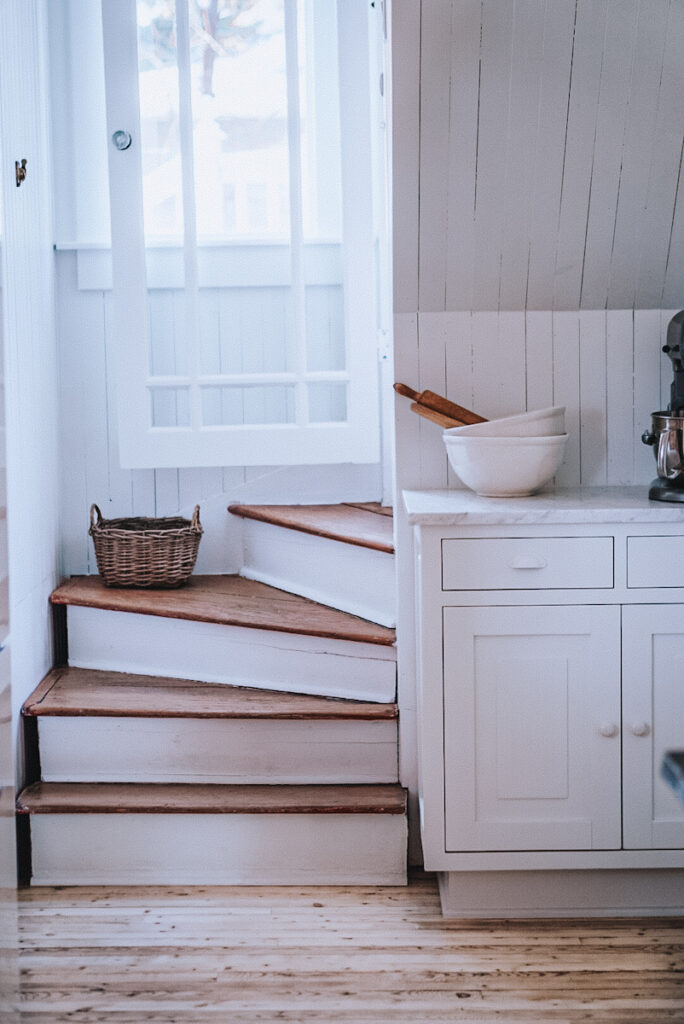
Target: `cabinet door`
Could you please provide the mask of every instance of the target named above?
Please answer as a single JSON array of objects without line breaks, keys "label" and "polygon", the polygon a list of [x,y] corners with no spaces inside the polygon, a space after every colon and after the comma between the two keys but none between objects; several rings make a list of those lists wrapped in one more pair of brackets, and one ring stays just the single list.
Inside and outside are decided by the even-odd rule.
[{"label": "cabinet door", "polygon": [[666,749],[684,749],[684,608],[673,604],[623,607],[623,757],[624,779],[624,846],[629,849],[684,848],[684,808],[673,792],[660,776],[660,766]]},{"label": "cabinet door", "polygon": [[620,613],[618,607],[582,607],[448,608],[444,610],[444,713],[446,845],[447,851],[490,850],[615,849],[621,846],[620,723]]}]

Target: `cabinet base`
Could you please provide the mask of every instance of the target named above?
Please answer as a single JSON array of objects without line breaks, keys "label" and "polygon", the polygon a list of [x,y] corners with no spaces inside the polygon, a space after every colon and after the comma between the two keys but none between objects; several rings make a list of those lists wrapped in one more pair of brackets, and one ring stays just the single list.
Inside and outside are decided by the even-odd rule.
[{"label": "cabinet base", "polygon": [[684,869],[628,870],[602,870],[441,872],[438,876],[443,916],[451,918],[488,918],[493,919],[640,916],[679,916],[684,914]]}]

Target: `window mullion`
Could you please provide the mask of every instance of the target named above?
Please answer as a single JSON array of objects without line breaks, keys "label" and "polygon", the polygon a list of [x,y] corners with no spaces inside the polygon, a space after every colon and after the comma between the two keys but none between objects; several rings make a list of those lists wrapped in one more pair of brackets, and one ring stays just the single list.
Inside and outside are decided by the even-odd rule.
[{"label": "window mullion", "polygon": [[198,384],[200,369],[198,327],[198,259],[193,128],[189,9],[188,0],[176,0],[176,27],[179,103],[179,121],[184,237],[185,321],[185,336],[189,351],[191,427],[197,431],[201,426],[201,397]]},{"label": "window mullion", "polygon": [[306,320],[304,269],[301,132],[297,11],[297,0],[284,0],[287,89],[289,172],[291,285],[294,316],[294,360],[297,377],[296,392],[296,424],[305,425],[309,422],[308,407],[308,393],[304,378],[307,367]]}]

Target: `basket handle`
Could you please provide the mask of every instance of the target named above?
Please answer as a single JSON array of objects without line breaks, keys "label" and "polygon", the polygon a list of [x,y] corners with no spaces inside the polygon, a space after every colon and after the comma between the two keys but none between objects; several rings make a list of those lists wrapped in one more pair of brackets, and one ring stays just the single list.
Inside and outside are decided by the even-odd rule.
[{"label": "basket handle", "polygon": [[202,529],[200,521],[200,506],[196,504],[193,514],[191,522],[191,526],[193,530]]},{"label": "basket handle", "polygon": [[[101,524],[103,520],[103,517],[100,509],[97,504],[93,503],[90,509],[90,523],[91,529]],[[97,522],[95,519],[95,514],[97,517]]]}]

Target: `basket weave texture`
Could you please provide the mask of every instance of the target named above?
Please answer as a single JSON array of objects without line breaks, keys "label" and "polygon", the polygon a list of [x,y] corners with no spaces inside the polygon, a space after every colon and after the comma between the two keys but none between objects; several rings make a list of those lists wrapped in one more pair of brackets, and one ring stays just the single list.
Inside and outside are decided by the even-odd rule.
[{"label": "basket weave texture", "polygon": [[90,526],[89,533],[93,540],[99,573],[107,586],[123,588],[128,587],[165,589],[179,587],[189,578],[193,571],[203,530],[199,518],[200,508],[196,506],[191,521],[181,517],[157,518],[136,517],[105,520],[98,506],[93,504],[90,510]]}]

